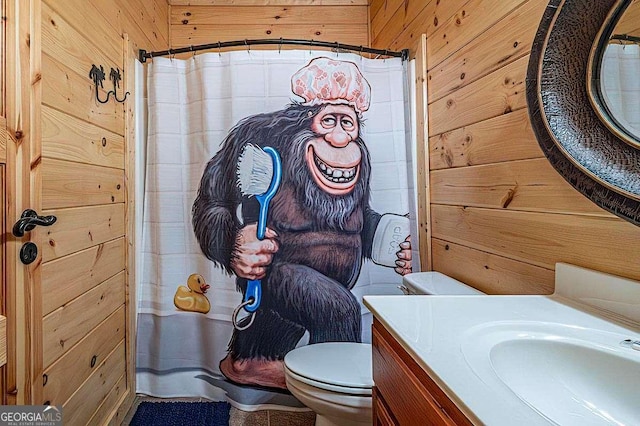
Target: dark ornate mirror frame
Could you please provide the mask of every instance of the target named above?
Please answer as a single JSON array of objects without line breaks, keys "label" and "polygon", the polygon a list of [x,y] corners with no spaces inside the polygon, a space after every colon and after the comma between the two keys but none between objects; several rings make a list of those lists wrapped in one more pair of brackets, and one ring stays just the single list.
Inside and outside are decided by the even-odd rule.
[{"label": "dark ornate mirror frame", "polygon": [[607,25],[628,6],[629,0],[551,0],[544,14],[533,44],[526,80],[529,112],[533,128],[544,154],[556,170],[575,188],[599,206],[628,221],[640,226],[640,149],[626,142],[613,132],[593,105],[590,95],[591,58],[594,49],[603,42],[608,42]]}]

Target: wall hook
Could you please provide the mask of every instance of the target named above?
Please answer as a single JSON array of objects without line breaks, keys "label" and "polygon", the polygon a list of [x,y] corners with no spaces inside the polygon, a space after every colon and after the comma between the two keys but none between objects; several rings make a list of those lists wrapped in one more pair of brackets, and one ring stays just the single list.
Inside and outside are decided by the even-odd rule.
[{"label": "wall hook", "polygon": [[99,96],[98,83],[102,89],[103,87],[103,82],[105,79],[104,67],[101,65],[99,69],[95,64],[93,64],[89,74],[89,78],[93,80],[95,88],[95,93],[96,99],[99,103],[103,104],[107,103],[112,92],[108,92],[105,100],[101,100]]},{"label": "wall hook", "polygon": [[119,68],[113,69],[112,67],[111,69],[109,78],[113,81],[113,84],[114,88],[113,93],[114,97],[117,102],[122,103],[127,99],[127,96],[131,93],[129,92],[125,93],[123,98],[122,99],[118,99],[117,94],[117,90],[120,86],[119,82],[123,79],[122,78]]}]

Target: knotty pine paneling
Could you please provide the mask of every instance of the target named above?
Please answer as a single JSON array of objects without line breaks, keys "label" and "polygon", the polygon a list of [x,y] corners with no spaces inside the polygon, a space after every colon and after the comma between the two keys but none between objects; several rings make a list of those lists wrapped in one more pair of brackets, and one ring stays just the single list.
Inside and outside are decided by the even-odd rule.
[{"label": "knotty pine paneling", "polygon": [[[430,198],[429,170],[427,166],[429,153],[427,144],[417,144],[415,151],[416,161],[416,179],[419,184],[415,186],[417,203],[417,226],[419,246],[418,250],[422,253],[431,253]],[[426,35],[422,35],[415,56],[415,105],[426,105],[427,90],[426,41]],[[428,122],[427,111],[425,107],[416,107],[415,122],[415,140],[426,140],[428,133]],[[421,259],[421,266],[426,270],[432,270],[431,259],[424,255]]]},{"label": "knotty pine paneling", "polygon": [[54,214],[58,219],[56,223],[42,231],[45,235],[41,248],[43,261],[45,262],[121,237],[125,234],[124,203],[116,204],[48,210],[42,211],[44,215]]},{"label": "knotty pine paneling", "polygon": [[117,386],[123,376],[121,373],[125,370],[126,362],[125,344],[124,339],[107,357],[102,363],[97,364],[91,375],[73,395],[63,405],[63,410],[65,414],[65,425],[75,426],[76,425],[80,426],[92,424],[100,424],[100,421],[93,423],[89,423],[89,419],[91,419],[96,411],[95,407],[99,407],[101,403],[107,399],[110,394]]},{"label": "knotty pine paneling", "polygon": [[120,169],[90,165],[54,159],[45,158],[42,162],[42,168],[44,177],[42,187],[42,208],[47,209],[107,204],[124,202],[124,171]]},{"label": "knotty pine paneling", "polygon": [[6,340],[7,332],[7,320],[5,316],[0,315],[0,367],[4,366],[7,362],[7,338]]},{"label": "knotty pine paneling", "polygon": [[269,5],[276,6],[293,6],[304,5],[327,6],[350,6],[354,5],[367,6],[370,0],[168,0],[169,5],[186,5],[221,6],[225,5],[246,6],[265,6]]},{"label": "knotty pine paneling", "polygon": [[[332,42],[337,41],[358,46],[367,44],[367,25],[327,25],[319,23],[311,24],[287,25],[265,25],[261,26],[251,25],[206,25],[182,27],[172,30],[172,37],[173,47],[183,47],[193,45],[213,43],[220,41],[229,41],[249,39],[274,38],[306,39],[311,40]],[[277,49],[277,46],[250,46],[253,50],[264,49]],[[307,49],[308,47],[302,46],[297,48]],[[236,48],[247,50],[244,46]]]},{"label": "knotty pine paneling", "polygon": [[[389,16],[388,9],[394,9],[394,0],[373,0],[370,14],[372,22],[371,31],[372,47],[384,49],[389,48],[395,50],[408,49],[415,50],[422,34],[426,34],[428,38],[449,19],[455,14],[458,6],[453,1],[430,0],[407,0]],[[384,20],[376,17],[381,14],[386,15]]]},{"label": "knotty pine paneling", "polygon": [[[417,41],[423,32],[427,37],[428,137],[418,142],[428,146],[428,154],[418,166],[429,168],[429,176],[417,184],[427,186],[429,196],[419,202],[430,203],[432,253],[420,253],[433,262],[433,269],[451,275],[487,293],[500,294],[548,294],[553,291],[553,271],[557,262],[566,262],[639,280],[640,229],[602,210],[580,195],[554,171],[546,161],[529,123],[524,84],[530,47],[547,1],[532,0],[423,1],[419,7],[411,1],[373,0],[370,6],[372,48],[401,48]],[[406,10],[417,7],[410,15]]]},{"label": "knotty pine paneling", "polygon": [[[95,40],[88,39],[45,3],[42,3],[42,52],[52,57],[68,66],[80,75],[87,76],[92,64],[100,64],[105,67],[107,76],[109,67],[123,69],[122,41],[120,37],[104,37],[99,39],[97,46]],[[83,25],[82,29],[85,33],[90,31],[91,23],[87,21],[81,21]]]},{"label": "knotty pine paneling", "polygon": [[525,78],[529,56],[527,55],[456,91],[434,102],[429,105],[429,136],[435,135],[515,111],[526,107]]},{"label": "knotty pine paneling", "polygon": [[514,260],[487,252],[434,238],[432,242],[433,252],[433,269],[470,285],[488,294],[502,294],[506,295],[515,293],[522,294],[552,294],[554,287],[554,270],[540,267],[523,262]]},{"label": "knotty pine paneling", "polygon": [[124,238],[118,238],[60,258],[43,264],[42,269],[42,292],[49,295],[43,300],[43,316],[60,307],[125,269],[125,243]]},{"label": "knotty pine paneling", "polygon": [[[608,273],[620,275],[620,271],[625,271],[625,276],[640,281],[640,240],[637,227],[616,217],[582,216],[575,214],[557,214],[431,204],[432,236],[443,241],[448,241],[548,269],[553,269],[556,262],[564,262],[584,267],[589,267]],[[604,242],[612,241],[616,249]],[[625,254],[619,253],[622,248]]]},{"label": "knotty pine paneling", "polygon": [[134,46],[148,50],[162,50],[167,48],[169,43],[169,22],[168,13],[169,7],[165,0],[115,0],[111,1],[97,0],[67,0],[61,1],[45,0],[46,4],[63,18],[87,39],[91,40],[97,50],[104,44],[116,42],[122,44],[122,34],[127,33]]},{"label": "knotty pine paneling", "polygon": [[405,8],[405,0],[387,0],[383,1],[377,2],[379,6],[376,10],[371,12],[371,37],[374,39],[379,36],[383,28],[391,21],[394,16],[398,19],[403,15],[399,11],[400,7]]},{"label": "knotty pine paneling", "polygon": [[93,368],[100,364],[125,336],[125,308],[121,306],[73,347],[63,356],[45,370],[47,379],[43,388],[43,398],[56,405],[61,405],[80,387],[86,378],[90,376]]},{"label": "knotty pine paneling", "polygon": [[[131,42],[135,47],[147,50],[160,50],[168,46],[169,40],[168,9],[168,5],[164,5],[164,0],[115,0],[111,2],[107,2],[103,0],[88,0],[107,21],[111,23],[119,34],[127,33]],[[162,14],[168,17],[157,22],[153,17],[149,17],[148,6],[152,3],[156,9],[167,11]]]},{"label": "knotty pine paneling", "polygon": [[[6,117],[0,116],[0,163],[6,163],[6,154],[7,142],[9,138],[8,131],[7,133]],[[0,93],[2,93],[2,89],[0,89]]]},{"label": "knotty pine paneling", "polygon": [[[123,374],[105,398],[91,418],[87,423],[89,425],[94,425],[99,424],[112,413],[113,407],[120,403],[127,390],[126,376]],[[127,413],[126,411],[120,410],[113,414],[111,425],[115,425],[124,424],[123,421]]]},{"label": "knotty pine paneling", "polygon": [[[237,40],[267,38],[287,38],[310,39],[356,45],[369,45],[368,7],[358,2],[338,5],[326,4],[319,2],[302,2],[298,4],[280,5],[267,2],[241,3],[234,3],[234,7],[224,3],[206,6],[197,6],[193,4],[186,6],[173,6],[170,15],[171,38],[170,43],[174,48],[192,45]],[[261,49],[258,45],[251,49]],[[262,48],[274,49],[274,46]]]},{"label": "knotty pine paneling", "polygon": [[[122,104],[111,102],[104,104],[98,104],[95,100],[95,87],[88,77],[88,70],[85,76],[78,74],[64,64],[46,54],[42,54],[42,103],[70,115],[120,135],[124,135],[124,110]],[[105,89],[99,89],[101,99],[105,99],[109,84],[105,82]]]},{"label": "knotty pine paneling", "polygon": [[633,0],[627,8],[619,21],[614,29],[613,34],[625,34],[640,37],[640,0]]},{"label": "knotty pine paneling", "polygon": [[517,8],[511,13],[436,66],[432,65],[428,75],[429,102],[432,102],[502,67],[509,62],[529,54],[535,33],[542,14],[546,7],[546,2],[530,1]]},{"label": "knotty pine paneling", "polygon": [[431,170],[455,167],[460,167],[535,158],[543,158],[544,155],[538,144],[530,122],[527,109],[523,109],[503,115],[440,134],[429,138],[429,158]]},{"label": "knotty pine paneling", "polygon": [[345,8],[340,6],[327,6],[320,8],[316,6],[263,6],[259,8],[260,15],[256,15],[256,7],[246,6],[220,6],[216,7],[198,6],[176,6],[171,8],[171,25],[227,25],[297,25],[302,24],[315,14],[321,13],[324,23],[334,25],[368,25],[367,10],[366,6],[350,7],[348,10],[350,14],[345,13]]},{"label": "knotty pine paneling", "polygon": [[[163,0],[142,0],[137,2],[127,1],[126,4],[133,7],[129,11],[134,17],[135,22],[144,33],[154,38],[157,43],[168,44],[169,40],[169,8],[167,2]],[[129,25],[133,24],[130,21]]]},{"label": "knotty pine paneling", "polygon": [[42,106],[42,153],[44,157],[115,168],[124,169],[124,137],[112,132],[47,106]]},{"label": "knotty pine paneling", "polygon": [[498,209],[568,213],[582,213],[610,217],[614,216],[596,205],[566,183],[544,157],[539,159],[523,160],[489,164],[477,166],[435,170],[431,172],[431,204],[460,205]]},{"label": "knotty pine paneling", "polygon": [[[43,319],[43,360],[45,368],[49,366],[54,361],[67,352],[105,319],[125,303],[125,275],[124,271],[115,276],[47,315]],[[97,408],[97,404],[93,408],[93,412]],[[120,325],[124,327],[124,322]],[[124,373],[124,369],[119,373]]]},{"label": "knotty pine paneling", "polygon": [[375,16],[379,11],[382,8],[388,3],[387,0],[370,0],[368,4],[369,6],[369,16],[371,22]]},{"label": "knotty pine paneling", "polygon": [[[121,36],[106,19],[101,19],[97,10],[86,0],[65,0],[63,8],[61,2],[57,1],[45,0],[42,4],[43,23],[42,21],[43,38],[47,39],[49,32],[58,31],[58,26],[69,27],[79,34],[93,46],[86,54],[93,58],[95,54],[108,57],[115,62],[122,63],[122,41]],[[65,42],[73,42],[76,40],[70,39]],[[60,20],[66,21],[62,24]]]},{"label": "knotty pine paneling", "polygon": [[[469,1],[432,34],[427,45],[427,54],[430,59],[429,64],[430,68],[440,63],[451,54],[470,42],[487,29],[493,25],[510,11],[522,4],[527,0],[484,0],[480,1]],[[460,2],[450,1],[451,6]]]}]

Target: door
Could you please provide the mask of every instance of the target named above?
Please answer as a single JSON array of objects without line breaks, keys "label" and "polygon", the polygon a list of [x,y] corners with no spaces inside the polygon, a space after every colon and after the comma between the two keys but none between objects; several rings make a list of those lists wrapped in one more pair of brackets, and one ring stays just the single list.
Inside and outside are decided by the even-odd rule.
[{"label": "door", "polygon": [[[127,44],[120,34],[96,34],[90,20],[80,11],[66,7],[63,2],[51,0],[26,2],[8,1],[8,24],[15,27],[16,40],[7,40],[7,46],[18,46],[8,50],[7,65],[8,78],[15,77],[16,86],[8,89],[8,118],[15,120],[14,134],[16,142],[8,152],[12,164],[9,168],[10,192],[15,201],[9,208],[10,225],[19,222],[28,208],[35,211],[34,227],[12,237],[7,261],[12,267],[12,297],[15,302],[16,330],[15,376],[13,380],[16,403],[63,405],[64,424],[99,424],[113,416],[117,407],[133,394],[133,354],[127,321],[131,320],[127,295],[128,212],[126,177],[128,160],[125,139],[129,126],[124,122],[133,102],[123,102],[125,88],[134,84],[124,68]],[[20,254],[30,242],[38,250],[33,259],[20,258]],[[94,69],[105,73],[96,90]]]}]

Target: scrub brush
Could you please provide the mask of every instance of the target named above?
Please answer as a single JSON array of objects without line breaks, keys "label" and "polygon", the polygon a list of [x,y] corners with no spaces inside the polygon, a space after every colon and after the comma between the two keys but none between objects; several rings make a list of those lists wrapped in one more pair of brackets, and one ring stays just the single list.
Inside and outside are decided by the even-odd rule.
[{"label": "scrub brush", "polygon": [[[257,226],[257,237],[260,241],[265,237],[269,203],[278,190],[281,181],[282,173],[281,159],[277,151],[271,147],[261,148],[252,144],[246,144],[240,156],[237,167],[237,183],[243,196],[255,196],[259,204],[259,214]],[[246,312],[254,312],[259,307],[261,298],[261,280],[249,280],[243,302]]]}]

